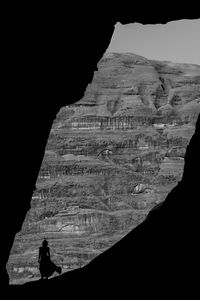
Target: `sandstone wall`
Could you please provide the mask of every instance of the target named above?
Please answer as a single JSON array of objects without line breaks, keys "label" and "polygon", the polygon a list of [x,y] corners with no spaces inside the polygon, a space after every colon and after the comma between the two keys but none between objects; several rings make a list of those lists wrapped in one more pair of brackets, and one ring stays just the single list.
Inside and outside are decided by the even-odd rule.
[{"label": "sandstone wall", "polygon": [[131,230],[143,221],[151,208],[163,201],[171,189],[181,180],[184,164],[184,159],[186,148],[194,131],[194,126],[200,111],[200,66],[167,62],[154,61],[132,54],[106,53],[98,64],[98,70],[94,74],[92,83],[88,85],[83,98],[73,105],[61,108],[53,124],[46,148],[45,154],[36,184],[36,189],[32,198],[31,209],[27,214],[22,230],[17,236],[12,251],[8,265],[9,273],[13,280],[27,280],[39,276],[37,262],[38,249],[44,237],[48,239],[52,253],[52,259],[63,267],[65,271],[80,267],[88,263],[97,255],[118,241]]}]

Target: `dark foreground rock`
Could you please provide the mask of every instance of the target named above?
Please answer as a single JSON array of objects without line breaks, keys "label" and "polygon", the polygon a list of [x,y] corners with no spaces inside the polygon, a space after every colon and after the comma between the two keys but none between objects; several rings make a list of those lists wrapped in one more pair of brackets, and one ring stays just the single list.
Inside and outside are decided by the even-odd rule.
[{"label": "dark foreground rock", "polygon": [[[115,6],[120,9],[117,14],[113,6],[111,12],[104,7],[102,12],[98,16],[97,12],[101,5],[92,7],[87,10],[88,18],[82,9],[76,5],[76,9],[63,10],[63,17],[59,5],[59,12],[52,6],[39,7],[31,5],[30,10],[26,5],[26,14],[20,5],[9,7],[8,12],[4,28],[10,32],[6,36],[6,41],[3,45],[6,50],[6,55],[3,59],[6,63],[6,71],[4,77],[6,84],[6,91],[1,115],[6,119],[2,127],[2,141],[3,181],[1,186],[3,195],[1,203],[1,211],[0,284],[2,293],[4,284],[8,285],[8,278],[5,268],[14,239],[15,234],[20,231],[26,214],[30,207],[29,205],[44,152],[46,143],[53,120],[58,109],[68,103],[73,103],[81,99],[86,86],[90,82],[97,63],[100,59],[109,43],[114,29],[114,24],[118,21],[123,24],[137,22],[146,24],[165,23],[172,20],[198,18],[198,10],[194,5],[179,7],[175,11],[175,6],[167,5],[156,5],[145,3],[134,3],[134,8],[125,5]],[[181,198],[181,204],[185,204],[180,214],[180,205],[174,206],[168,215],[169,221],[172,210],[177,217],[166,233],[166,249],[154,261],[153,270],[147,265],[142,264],[143,258],[139,256],[135,259],[131,256],[132,265],[124,272],[113,272],[113,278],[106,276],[106,260],[103,274],[94,271],[90,277],[84,276],[83,269],[70,272],[70,277],[55,278],[49,281],[48,287],[36,281],[33,285],[14,286],[11,300],[25,295],[24,299],[48,297],[73,298],[78,295],[88,299],[94,282],[95,291],[91,297],[110,295],[111,300],[114,296],[119,296],[120,291],[129,298],[134,296],[138,293],[140,297],[146,292],[147,296],[151,294],[159,299],[165,297],[168,290],[170,298],[176,294],[172,285],[173,267],[176,261],[172,248],[181,254],[184,262],[184,272],[175,273],[177,283],[181,282],[182,286],[176,284],[177,298],[181,295],[186,296],[185,289],[190,291],[188,298],[192,298],[192,293],[197,286],[195,282],[198,257],[196,240],[198,236],[194,221],[198,219],[198,197],[194,195],[198,190],[198,177],[193,176],[195,171],[199,169],[198,155],[199,151],[197,140],[195,146],[191,146],[192,155],[188,159],[194,162],[191,170],[188,162],[182,193],[176,194],[173,201]],[[187,228],[184,243],[180,244],[176,234],[170,238],[170,234],[179,224],[180,216],[185,219],[181,221],[182,230]],[[119,252],[115,261],[116,266],[123,258]],[[166,267],[167,263],[166,256],[171,263],[167,268],[172,270],[168,275]],[[159,290],[159,285],[161,281],[165,283],[164,289]],[[118,285],[114,283],[116,278],[121,278],[122,282]],[[154,248],[159,255],[159,241]],[[136,274],[142,274],[137,270],[145,270],[138,280]],[[164,267],[159,273],[156,265]],[[9,294],[2,294],[2,298],[9,298]],[[58,279],[61,284],[55,283]],[[131,250],[131,244],[127,245]],[[106,291],[108,284],[110,289]],[[158,274],[155,279],[154,273]]]}]

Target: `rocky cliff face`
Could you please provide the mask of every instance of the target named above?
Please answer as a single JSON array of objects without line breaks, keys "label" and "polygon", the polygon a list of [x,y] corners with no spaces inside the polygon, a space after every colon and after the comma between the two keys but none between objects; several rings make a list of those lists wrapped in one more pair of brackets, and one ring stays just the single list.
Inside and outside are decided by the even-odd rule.
[{"label": "rocky cliff face", "polygon": [[38,276],[37,260],[38,250],[43,237],[48,239],[52,254],[52,260],[63,267],[66,271],[83,266],[92,260],[96,256],[118,241],[131,230],[143,221],[151,208],[163,201],[168,193],[181,179],[183,171],[185,150],[194,131],[194,126],[200,111],[200,66],[187,64],[177,64],[170,62],[152,61],[134,54],[106,53],[98,64],[98,70],[94,74],[93,81],[88,86],[83,99],[73,105],[61,108],[53,124],[46,148],[45,154],[36,185],[37,187],[32,197],[31,208],[27,215],[21,231],[16,237],[7,267],[11,278],[11,282],[29,280]]}]

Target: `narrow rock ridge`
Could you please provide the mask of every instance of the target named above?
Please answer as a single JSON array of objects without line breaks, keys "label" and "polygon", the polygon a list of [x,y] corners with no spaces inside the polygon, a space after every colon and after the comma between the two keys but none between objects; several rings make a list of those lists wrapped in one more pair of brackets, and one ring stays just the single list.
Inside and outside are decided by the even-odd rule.
[{"label": "narrow rock ridge", "polygon": [[48,238],[54,261],[68,271],[84,265],[117,242],[131,230],[143,221],[150,210],[156,205],[162,202],[171,190],[182,178],[186,148],[195,130],[195,124],[200,111],[200,65],[180,64],[152,60],[130,53],[106,53],[99,62],[91,84],[88,85],[83,98],[75,104],[61,108],[53,124],[46,148],[45,154],[36,184],[37,188],[33,195],[31,203],[31,210],[28,212],[21,231],[16,237],[7,267],[12,282],[23,282],[39,276],[37,266],[38,249],[43,237]]}]

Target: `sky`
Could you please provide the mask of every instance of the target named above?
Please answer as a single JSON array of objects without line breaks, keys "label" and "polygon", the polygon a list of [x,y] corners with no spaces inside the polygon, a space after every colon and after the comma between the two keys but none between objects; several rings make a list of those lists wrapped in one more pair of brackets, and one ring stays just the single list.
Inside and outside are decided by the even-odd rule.
[{"label": "sky", "polygon": [[200,65],[200,19],[190,20],[183,19],[185,20],[173,21],[166,24],[144,25],[137,23],[133,23],[124,25],[120,23],[116,23],[114,32],[109,46],[106,52],[131,52],[145,57],[149,59],[164,60],[181,63],[191,63]]}]

